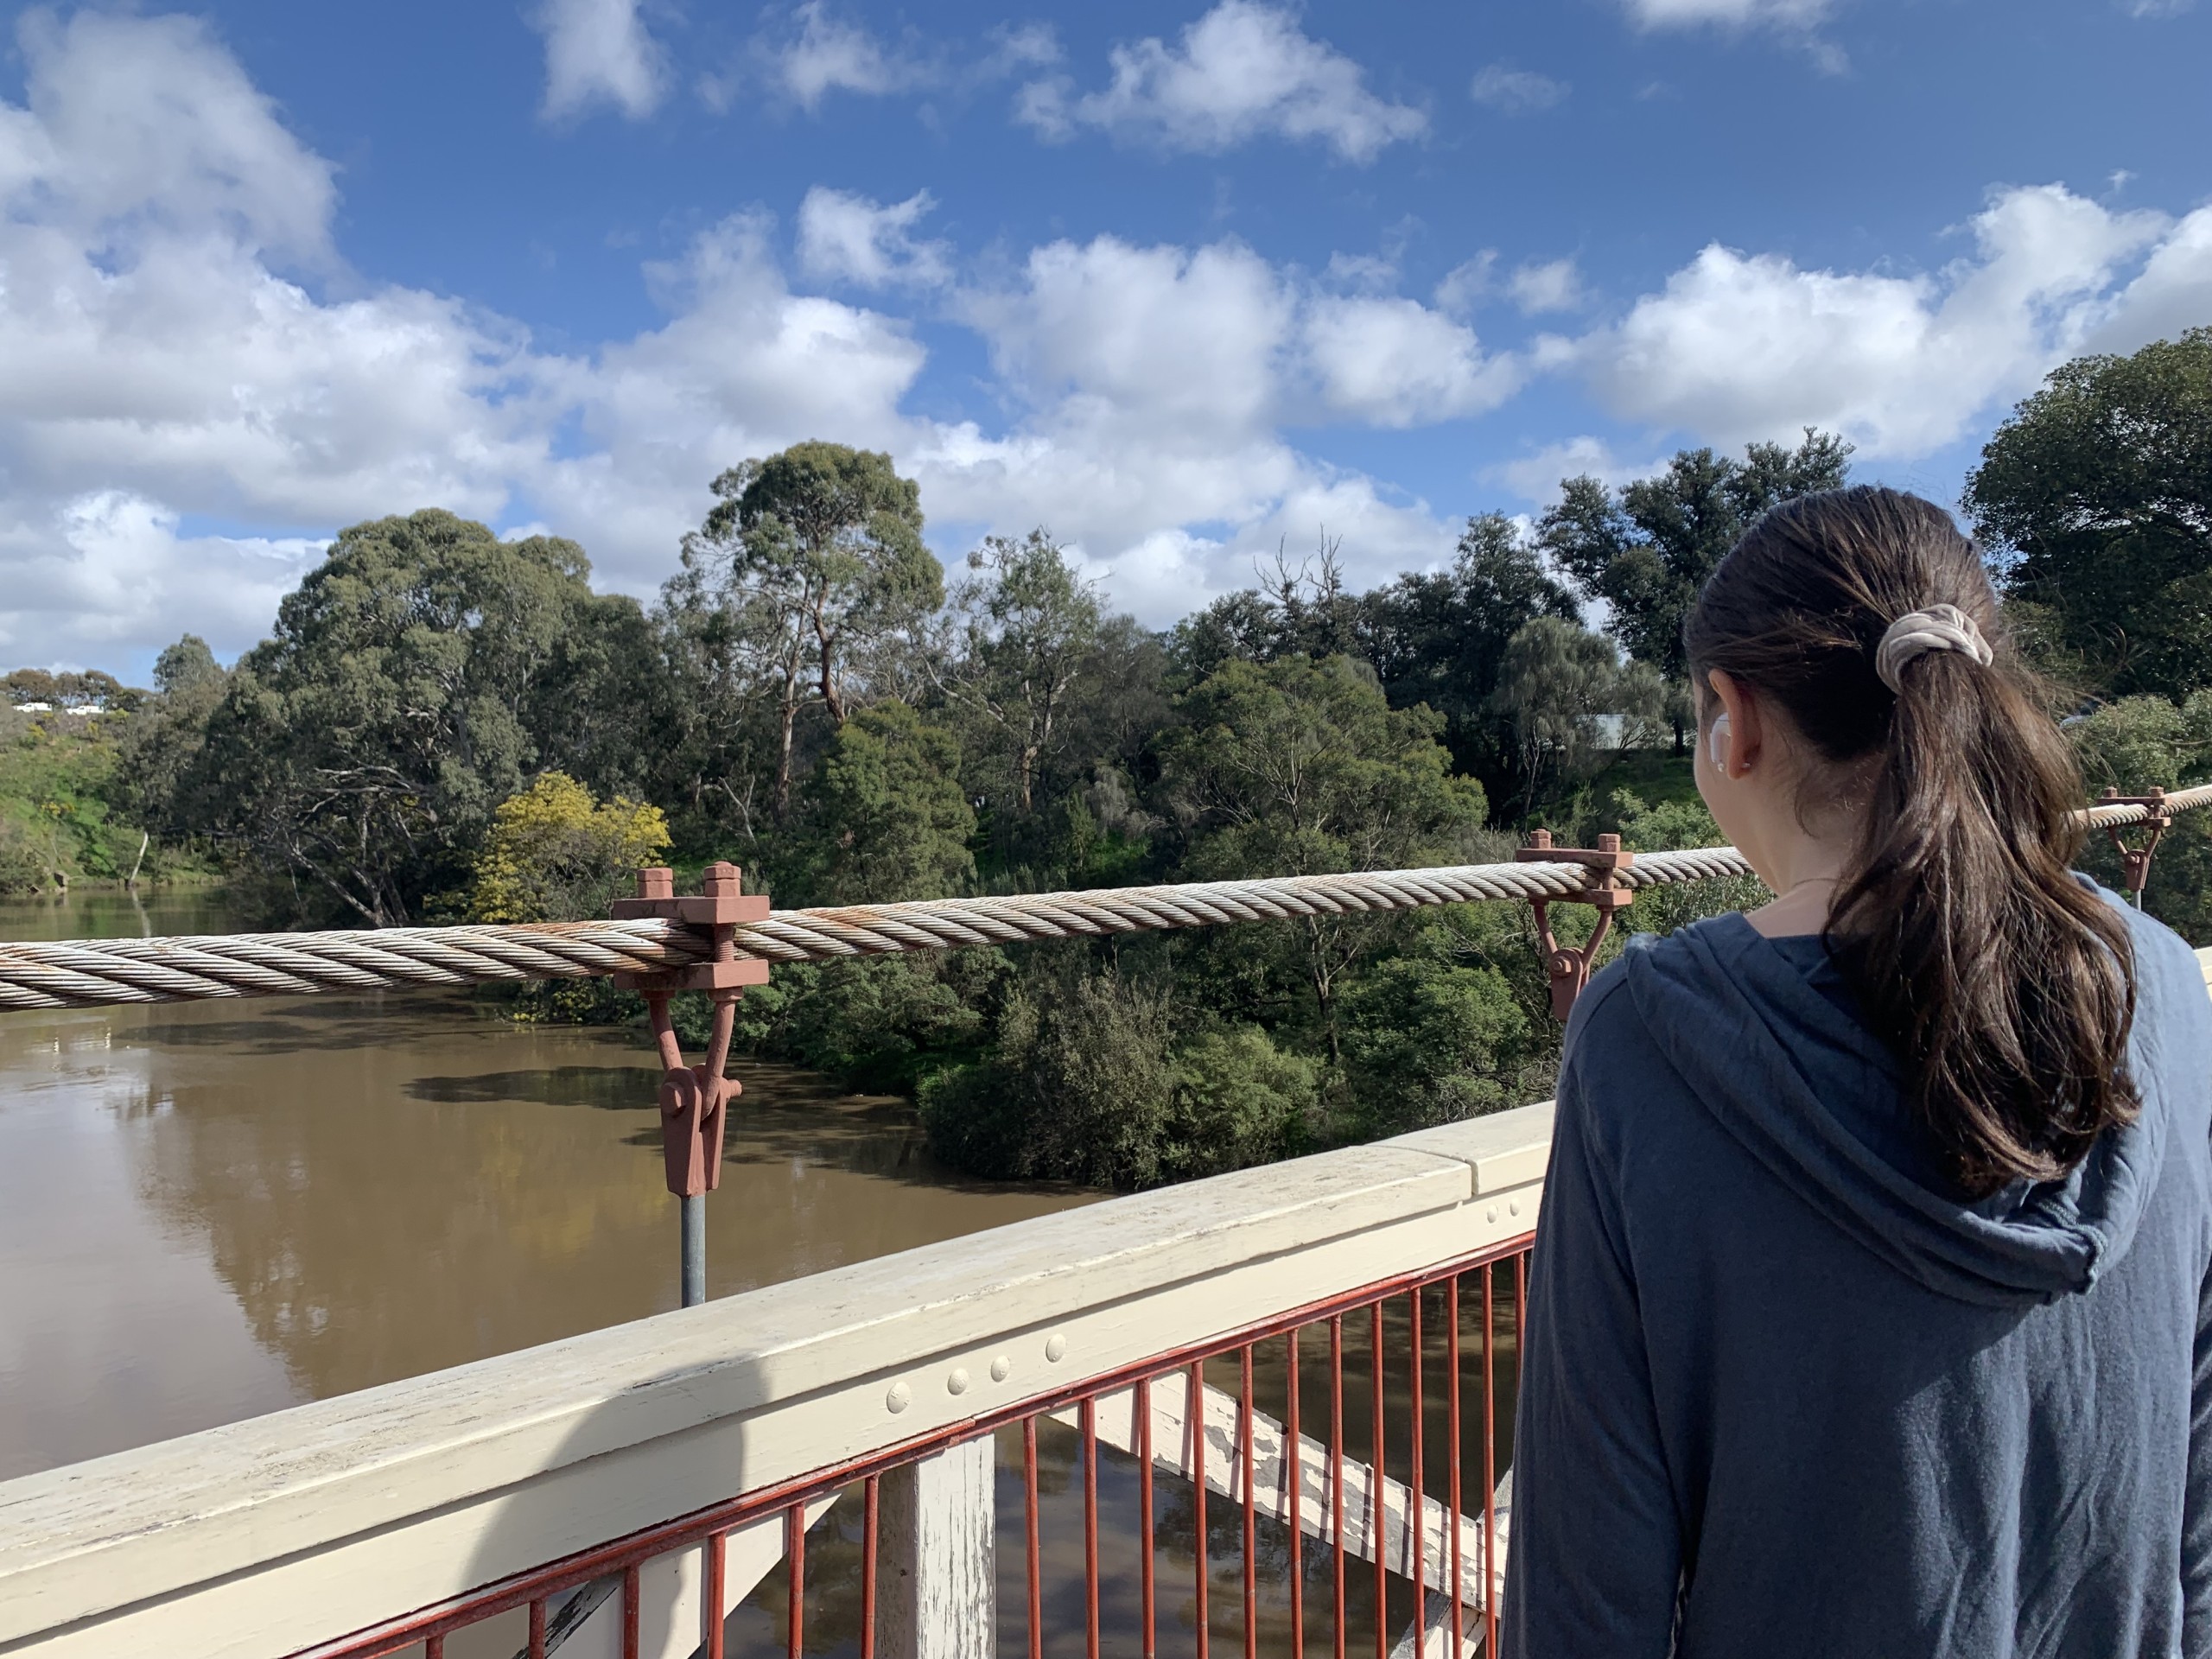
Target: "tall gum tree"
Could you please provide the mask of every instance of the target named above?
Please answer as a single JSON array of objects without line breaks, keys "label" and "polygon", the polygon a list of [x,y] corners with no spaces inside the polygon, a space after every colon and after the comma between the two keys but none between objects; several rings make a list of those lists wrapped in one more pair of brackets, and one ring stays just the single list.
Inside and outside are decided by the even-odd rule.
[{"label": "tall gum tree", "polygon": [[666,592],[670,609],[717,609],[727,617],[730,643],[771,686],[778,716],[773,807],[779,821],[790,814],[795,728],[803,706],[819,702],[836,727],[842,728],[851,710],[856,671],[864,671],[869,657],[912,631],[944,602],[944,570],[923,542],[918,484],[898,474],[889,454],[811,441],[732,467],[714,480],[715,505],[682,547],[683,568]]}]

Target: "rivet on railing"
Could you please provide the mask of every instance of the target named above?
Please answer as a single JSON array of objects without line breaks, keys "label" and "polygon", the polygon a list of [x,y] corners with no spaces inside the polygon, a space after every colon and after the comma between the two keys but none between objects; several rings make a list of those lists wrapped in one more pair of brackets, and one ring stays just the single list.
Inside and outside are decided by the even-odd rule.
[{"label": "rivet on railing", "polygon": [[993,1358],[990,1366],[990,1374],[993,1381],[1002,1382],[1009,1376],[1012,1367],[1010,1357],[1002,1354]]},{"label": "rivet on railing", "polygon": [[948,1392],[956,1395],[964,1393],[969,1386],[970,1378],[969,1371],[963,1367],[955,1367],[947,1376],[946,1382]]},{"label": "rivet on railing", "polygon": [[911,1402],[911,1390],[904,1381],[894,1382],[886,1395],[886,1404],[888,1410],[894,1414],[903,1413]]},{"label": "rivet on railing", "polygon": [[1045,1346],[1045,1355],[1047,1362],[1057,1363],[1064,1358],[1067,1351],[1067,1341],[1063,1334],[1055,1333],[1047,1338]]}]

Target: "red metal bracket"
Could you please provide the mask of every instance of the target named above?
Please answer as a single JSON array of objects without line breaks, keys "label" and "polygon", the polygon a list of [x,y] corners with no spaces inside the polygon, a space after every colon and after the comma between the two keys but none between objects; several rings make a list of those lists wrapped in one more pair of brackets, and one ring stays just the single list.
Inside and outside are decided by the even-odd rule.
[{"label": "red metal bracket", "polygon": [[2148,815],[2141,823],[2145,838],[2139,847],[2130,847],[2123,837],[2126,826],[2106,825],[2106,833],[2122,861],[2126,885],[2135,904],[2139,909],[2155,851],[2174,817],[2165,803],[2165,790],[2155,787],[2141,796],[2120,796],[2115,788],[2107,787],[2097,804],[2145,807]]},{"label": "red metal bracket", "polygon": [[[736,925],[766,918],[771,901],[764,895],[743,896],[739,867],[719,861],[705,868],[701,896],[677,897],[673,891],[673,872],[665,867],[639,869],[636,898],[614,901],[611,912],[617,920],[663,917],[710,931],[712,948],[709,961],[664,974],[617,974],[616,986],[641,992],[645,999],[664,1073],[658,1090],[667,1185],[678,1197],[698,1197],[719,1185],[728,1103],[742,1091],[740,1083],[723,1075],[734,1029],[734,1008],[745,986],[768,982],[768,963],[735,956],[734,938]],[[702,1064],[686,1066],[668,1011],[670,995],[683,990],[706,990],[712,999],[714,1012],[709,1046]]]},{"label": "red metal bracket", "polygon": [[[1593,883],[1579,893],[1531,900],[1550,988],[1551,1009],[1555,1018],[1564,1023],[1588,979],[1598,953],[1609,931],[1613,912],[1632,903],[1635,891],[1621,884],[1618,873],[1633,863],[1634,853],[1622,849],[1618,835],[1599,835],[1596,849],[1556,848],[1548,830],[1533,830],[1528,846],[1516,850],[1517,861],[1578,863],[1594,872]],[[1553,901],[1590,905],[1598,910],[1597,924],[1588,941],[1579,950],[1561,946],[1557,941],[1548,911]]]}]

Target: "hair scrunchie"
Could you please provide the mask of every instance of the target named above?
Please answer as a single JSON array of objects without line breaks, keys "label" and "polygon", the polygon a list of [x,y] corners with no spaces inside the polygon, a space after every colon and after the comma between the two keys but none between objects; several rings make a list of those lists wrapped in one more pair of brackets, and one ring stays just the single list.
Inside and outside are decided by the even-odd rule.
[{"label": "hair scrunchie", "polygon": [[1912,659],[1928,652],[1955,651],[1966,654],[1985,668],[1993,662],[1994,652],[1974,620],[1956,606],[1940,604],[1901,615],[1888,626],[1877,648],[1874,664],[1878,676],[1893,693],[1902,693],[1901,670]]}]

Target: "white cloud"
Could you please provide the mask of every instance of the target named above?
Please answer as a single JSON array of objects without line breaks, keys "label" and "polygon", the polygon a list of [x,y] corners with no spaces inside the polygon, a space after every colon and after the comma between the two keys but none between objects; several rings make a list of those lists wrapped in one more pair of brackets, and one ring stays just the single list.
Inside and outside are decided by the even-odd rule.
[{"label": "white cloud", "polygon": [[1436,286],[1432,297],[1439,309],[1454,317],[1465,317],[1491,292],[1497,255],[1496,250],[1484,250],[1452,269]]},{"label": "white cloud", "polygon": [[1510,115],[1549,109],[1564,100],[1571,89],[1567,82],[1530,71],[1516,69],[1495,62],[1477,72],[1470,85],[1469,94],[1473,101]]},{"label": "white cloud", "polygon": [[1304,344],[1325,408],[1333,415],[1377,427],[1402,428],[1471,415],[1496,407],[1518,389],[1521,371],[1509,359],[1485,358],[1473,333],[1460,323],[1404,297],[1325,298],[1310,306],[1306,321]]},{"label": "white cloud", "polygon": [[866,96],[880,96],[921,84],[931,77],[927,66],[883,44],[866,27],[831,15],[823,0],[805,0],[791,15],[798,26],[796,33],[779,45],[766,48],[780,88],[809,113],[816,111],[827,94],[839,91]]},{"label": "white cloud", "polygon": [[2196,0],[2115,0],[2120,9],[2131,17],[2139,19],[2164,18],[2180,16],[2193,9]]},{"label": "white cloud", "polygon": [[1632,19],[1645,28],[1715,24],[1741,27],[1762,24],[1807,29],[1821,22],[1832,10],[1832,0],[1624,0]]},{"label": "white cloud", "polygon": [[935,288],[950,277],[950,252],[944,242],[915,240],[912,227],[936,206],[926,189],[902,202],[884,206],[858,195],[817,186],[809,191],[800,208],[798,243],[800,266],[809,276],[874,288],[904,283]]},{"label": "white cloud", "polygon": [[[1805,270],[1779,254],[1749,255],[1712,245],[1616,325],[1579,341],[1573,354],[1605,403],[1623,417],[1724,442],[1789,435],[1807,423],[1844,431],[1870,456],[1922,454],[1955,441],[1993,404],[2021,395],[2100,324],[2118,321],[2111,285],[2123,263],[2167,233],[2169,224],[2155,213],[2116,213],[2056,186],[2003,190],[1971,223],[1975,252],[1931,275]],[[2171,291],[2188,291],[2196,257],[2185,235],[2154,256],[2137,315],[2147,315]]]},{"label": "white cloud", "polygon": [[2138,275],[2120,294],[2109,314],[2082,342],[2087,350],[2126,353],[2158,339],[2173,340],[2190,328],[2212,326],[2212,207],[2203,207],[2186,216],[2166,234]]},{"label": "white cloud", "polygon": [[612,105],[633,120],[645,118],[659,105],[665,86],[664,54],[639,16],[640,0],[543,0],[531,22],[545,39],[546,79],[543,112],[550,119],[572,116],[601,103]]},{"label": "white cloud", "polygon": [[1560,499],[1562,480],[1588,474],[1614,486],[1651,474],[1664,466],[1664,459],[1656,458],[1639,463],[1622,461],[1606,442],[1592,435],[1580,435],[1484,469],[1484,480],[1502,484],[1521,498],[1548,506]]},{"label": "white cloud", "polygon": [[1417,137],[1427,129],[1427,116],[1418,108],[1387,100],[1368,90],[1361,66],[1333,48],[1303,34],[1294,12],[1250,0],[1222,0],[1185,31],[1176,48],[1154,36],[1112,48],[1113,79],[1104,90],[1078,97],[1066,78],[1032,82],[1017,99],[1016,117],[1049,137],[1065,137],[1077,127],[1095,127],[1179,149],[1217,153],[1262,136],[1324,141],[1345,160],[1366,163],[1391,143]]},{"label": "white cloud", "polygon": [[1524,315],[1581,309],[1588,302],[1576,261],[1570,257],[1546,263],[1525,264],[1513,273],[1507,284],[1507,292]]}]

